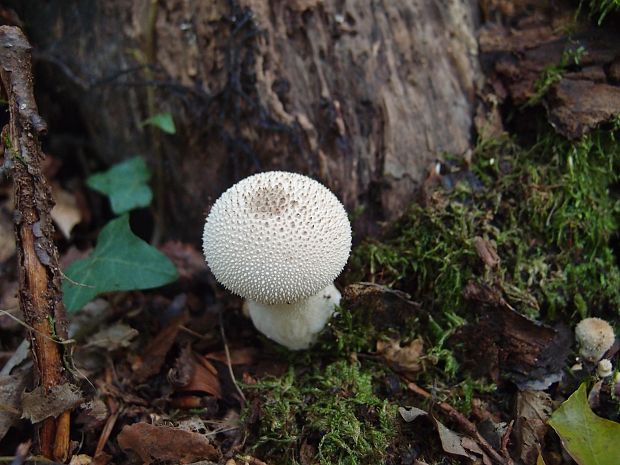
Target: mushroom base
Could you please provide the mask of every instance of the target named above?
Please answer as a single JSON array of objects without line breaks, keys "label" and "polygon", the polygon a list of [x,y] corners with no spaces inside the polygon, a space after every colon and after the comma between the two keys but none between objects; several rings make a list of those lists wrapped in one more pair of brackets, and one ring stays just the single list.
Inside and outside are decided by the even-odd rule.
[{"label": "mushroom base", "polygon": [[341,294],[332,283],[316,294],[304,300],[291,304],[284,304],[268,305],[248,300],[247,307],[251,318],[256,328],[266,336],[292,350],[307,349],[315,340],[333,313],[336,305],[340,302]]}]

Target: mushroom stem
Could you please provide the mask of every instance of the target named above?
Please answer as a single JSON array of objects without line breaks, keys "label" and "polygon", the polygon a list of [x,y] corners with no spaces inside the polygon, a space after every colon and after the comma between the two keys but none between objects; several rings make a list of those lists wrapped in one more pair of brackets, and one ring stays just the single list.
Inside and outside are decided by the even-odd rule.
[{"label": "mushroom stem", "polygon": [[269,305],[247,300],[247,305],[251,319],[257,329],[271,339],[285,346],[291,350],[298,350],[307,349],[315,340],[333,313],[340,301],[341,295],[334,285],[331,284],[314,295],[294,303],[290,303]]}]

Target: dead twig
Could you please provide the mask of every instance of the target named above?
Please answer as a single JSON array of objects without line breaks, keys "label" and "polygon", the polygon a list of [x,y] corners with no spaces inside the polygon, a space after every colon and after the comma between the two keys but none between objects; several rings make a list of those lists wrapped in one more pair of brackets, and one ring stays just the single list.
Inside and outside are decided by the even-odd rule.
[{"label": "dead twig", "polygon": [[0,314],[8,317],[20,325],[35,333],[39,334],[40,336],[49,340],[55,343],[63,345],[68,345],[75,344],[76,341],[74,339],[70,339],[60,340],[56,338],[47,335],[47,334],[38,331],[33,327],[29,325],[24,321],[15,316],[10,312],[6,310],[0,309]]},{"label": "dead twig", "polygon": [[[121,412],[121,407],[117,401],[112,396],[108,396],[106,403],[110,413],[102,430],[97,444],[94,456],[101,454],[109,438]],[[115,377],[112,368],[108,366],[105,373],[105,383],[110,386],[113,382]]]},{"label": "dead twig", "polygon": [[509,440],[512,433],[514,422],[514,420],[511,420],[506,429],[506,430],[503,435],[501,441],[501,446],[500,450],[503,456],[506,457],[510,458],[510,455],[508,449]]},{"label": "dead twig", "polygon": [[[466,418],[463,414],[446,402],[441,401],[434,404],[438,407],[456,423],[458,424],[462,431],[476,441],[482,450],[489,455],[492,460],[501,465],[514,465],[512,458],[506,453],[504,457],[488,443],[479,433],[475,425]],[[409,390],[427,399],[432,400],[433,398],[432,394],[422,388],[413,382],[409,381],[407,385]]]},{"label": "dead twig", "polygon": [[[120,409],[116,405],[115,409],[107,419],[103,429],[101,433],[96,447],[95,456],[102,452],[108,440],[117,421],[120,414]],[[107,404],[110,405],[110,403]]]},{"label": "dead twig", "polygon": [[[52,240],[54,231],[50,214],[53,204],[50,189],[41,171],[41,162],[44,158],[38,137],[46,132],[46,124],[38,113],[33,91],[33,81],[31,67],[31,46],[19,28],[2,25],[0,29],[0,77],[8,101],[10,122],[2,131],[5,162],[9,166],[13,181],[15,205],[15,231],[19,270],[19,305],[30,330],[31,347],[41,386],[48,390],[67,381],[67,374],[63,364],[70,355],[57,341],[67,339],[67,326],[62,299],[57,250]],[[38,444],[44,456],[62,462],[68,459],[70,416],[67,411],[56,418],[49,418],[43,421],[38,429]]]},{"label": "dead twig", "polygon": [[240,397],[240,400],[244,403],[246,403],[246,399],[235,378],[232,366],[230,354],[224,329],[223,321],[222,312],[219,312],[219,316],[220,330],[225,352],[229,374],[232,381]]}]

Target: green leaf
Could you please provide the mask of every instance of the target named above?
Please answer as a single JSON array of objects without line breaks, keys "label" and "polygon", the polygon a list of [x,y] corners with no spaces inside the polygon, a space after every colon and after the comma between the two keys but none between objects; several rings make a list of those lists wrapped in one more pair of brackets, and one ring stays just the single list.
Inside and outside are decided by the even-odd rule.
[{"label": "green leaf", "polygon": [[112,209],[115,214],[121,214],[136,208],[149,206],[152,200],[152,192],[147,183],[152,176],[144,160],[140,157],[135,157],[115,165],[105,172],[94,174],[87,179],[87,185],[97,191],[108,196],[110,200]]},{"label": "green leaf", "polygon": [[620,424],[600,417],[593,413],[588,404],[586,393],[586,386],[584,382],[552,415],[548,423],[559,435],[565,448],[574,460],[580,465],[618,465],[620,461]]},{"label": "green leaf", "polygon": [[167,112],[159,113],[148,118],[142,122],[142,125],[152,125],[158,128],[164,132],[171,135],[176,133],[176,128],[171,113]]},{"label": "green leaf", "polygon": [[130,228],[128,215],[124,215],[107,223],[100,233],[96,247],[88,258],[75,261],[65,272],[68,280],[63,281],[64,302],[68,312],[73,312],[78,310],[100,293],[116,291],[148,289],[164,285],[176,280],[178,276],[175,266],[165,255],[132,233]]}]

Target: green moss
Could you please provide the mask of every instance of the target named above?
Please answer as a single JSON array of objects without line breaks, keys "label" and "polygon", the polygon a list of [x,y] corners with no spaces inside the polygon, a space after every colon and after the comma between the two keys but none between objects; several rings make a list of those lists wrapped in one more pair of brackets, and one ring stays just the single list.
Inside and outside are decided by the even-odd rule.
[{"label": "green moss", "polygon": [[[450,327],[455,315],[469,319],[471,312],[462,296],[463,287],[470,280],[482,281],[500,287],[510,303],[524,314],[551,320],[560,316],[581,317],[587,313],[599,314],[610,308],[616,315],[620,305],[620,273],[609,241],[620,219],[620,203],[608,190],[618,180],[620,149],[612,131],[599,131],[575,143],[569,143],[555,136],[547,136],[534,146],[526,150],[507,140],[486,143],[477,148],[471,170],[482,183],[461,181],[453,190],[436,192],[434,205],[424,207],[415,205],[382,241],[369,241],[354,250],[352,261],[358,279],[377,281],[409,292],[433,315],[438,328]],[[502,261],[497,270],[486,269],[473,246],[476,235],[494,244]],[[438,341],[445,335],[440,329],[433,340]]]},{"label": "green moss", "polygon": [[613,12],[620,11],[620,0],[590,0],[591,13],[597,20],[598,25],[601,25],[607,15]]},{"label": "green moss", "polygon": [[299,451],[302,444],[310,444],[316,450],[316,458],[320,464],[349,465],[380,463],[396,433],[396,407],[379,398],[373,391],[372,382],[373,376],[369,370],[360,368],[359,363],[341,360],[323,367],[317,366],[308,371],[290,369],[287,375],[281,378],[265,378],[254,385],[245,387],[250,394],[261,399],[259,426],[255,436],[251,439],[262,456],[276,463],[287,464],[299,464]]},{"label": "green moss", "polygon": [[373,345],[379,335],[379,331],[371,323],[372,320],[368,314],[373,310],[369,308],[361,308],[355,311],[347,308],[337,308],[336,312],[329,322],[327,328],[321,335],[319,343],[322,352],[346,356],[351,353],[366,352],[374,350]]},{"label": "green moss", "polygon": [[[508,139],[485,142],[476,148],[471,165],[450,164],[451,175],[442,177],[448,185],[427,193],[428,206],[415,205],[379,240],[368,240],[353,251],[348,282],[362,280],[382,283],[408,292],[424,311],[398,314],[394,325],[387,318],[399,312],[387,298],[371,305],[339,309],[313,350],[294,354],[283,349],[281,355],[292,367],[282,378],[266,378],[245,389],[250,400],[257,399],[258,413],[249,425],[248,443],[258,455],[273,464],[300,464],[300,454],[310,453],[318,463],[351,465],[384,462],[387,449],[398,446],[399,423],[393,404],[377,395],[378,378],[386,368],[384,363],[371,364],[365,356],[361,366],[354,355],[374,353],[376,340],[383,337],[399,338],[403,343],[422,336],[426,346],[417,383],[433,387],[433,398],[444,400],[468,414],[473,396],[490,395],[494,386],[463,373],[447,341],[459,326],[476,318],[477,306],[462,298],[463,289],[470,280],[486,283],[500,290],[507,301],[520,312],[548,322],[560,318],[569,324],[586,315],[617,316],[620,308],[620,273],[611,244],[620,220],[620,205],[613,192],[619,181],[620,146],[615,139],[615,130],[596,132],[573,144],[549,134],[533,146],[525,149]],[[476,250],[476,236],[494,245],[501,260],[497,267],[486,266]],[[377,324],[377,304],[390,308],[380,315],[381,324]]]}]

